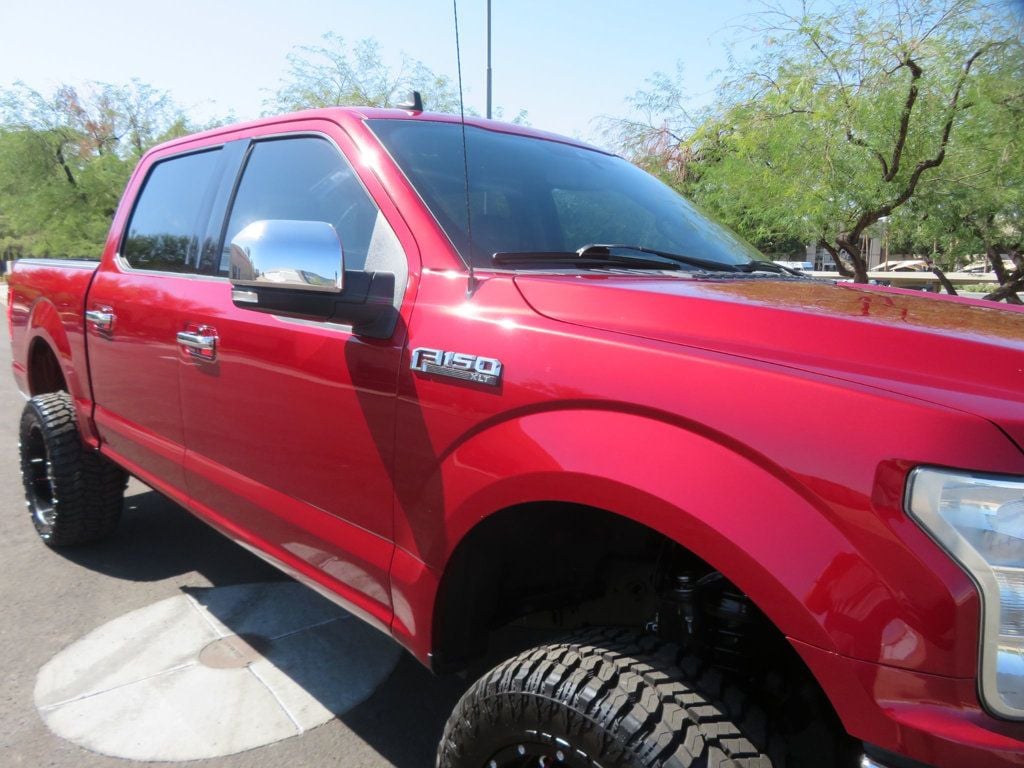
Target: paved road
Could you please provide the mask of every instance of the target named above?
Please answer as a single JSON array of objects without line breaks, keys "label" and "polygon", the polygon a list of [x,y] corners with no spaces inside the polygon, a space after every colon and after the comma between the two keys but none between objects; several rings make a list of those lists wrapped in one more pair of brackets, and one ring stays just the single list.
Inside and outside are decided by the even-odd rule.
[{"label": "paved road", "polygon": [[[25,512],[17,463],[17,425],[23,402],[10,377],[10,350],[5,321],[0,332],[0,639],[0,765],[53,768],[121,768],[146,764],[95,754],[50,733],[34,706],[33,691],[39,669],[62,649],[103,624],[131,611],[180,594],[185,589],[285,579],[277,572],[143,485],[131,483],[123,521],[114,538],[102,544],[63,552],[50,551],[37,538]],[[431,765],[445,718],[467,684],[457,678],[435,678],[405,653],[392,674],[366,701],[319,728],[265,747],[227,757],[191,762],[188,766],[249,767],[398,766],[402,768],[426,768]],[[370,642],[391,643],[383,635]]]}]

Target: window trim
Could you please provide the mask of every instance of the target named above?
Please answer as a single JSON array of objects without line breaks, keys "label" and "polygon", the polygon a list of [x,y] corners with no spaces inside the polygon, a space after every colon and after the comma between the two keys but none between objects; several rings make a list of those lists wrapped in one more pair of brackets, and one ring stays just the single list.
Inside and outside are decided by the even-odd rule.
[{"label": "window trim", "polygon": [[[219,258],[223,248],[223,239],[229,212],[234,202],[234,197],[254,142],[250,136],[227,141],[221,147],[225,154],[225,165],[231,164],[230,168],[224,167],[218,182],[213,190],[195,258],[195,274],[206,277],[217,278],[223,277],[215,271],[203,269],[203,242],[206,236],[214,231],[218,234],[213,246]],[[227,185],[227,193],[221,196]],[[219,215],[220,221],[219,227],[216,220]]]}]

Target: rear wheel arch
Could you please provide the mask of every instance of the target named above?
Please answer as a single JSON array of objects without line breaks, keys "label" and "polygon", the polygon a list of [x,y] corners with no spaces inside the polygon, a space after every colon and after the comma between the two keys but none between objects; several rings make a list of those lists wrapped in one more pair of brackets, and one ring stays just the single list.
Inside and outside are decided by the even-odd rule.
[{"label": "rear wheel arch", "polygon": [[[79,397],[80,393],[73,392],[72,351],[65,322],[56,306],[49,299],[39,298],[32,304],[27,330],[26,363],[28,370],[30,394],[35,395],[58,391],[67,391],[74,397]],[[57,363],[57,371],[52,370],[52,363]]]},{"label": "rear wheel arch", "polygon": [[29,389],[31,396],[62,391],[68,391],[68,385],[60,362],[50,343],[41,336],[37,336],[30,344],[27,363]]},{"label": "rear wheel arch", "polygon": [[61,316],[57,308],[47,299],[38,299],[32,307],[25,340],[26,385],[30,396],[62,391],[67,392],[75,403],[79,430],[86,443],[95,447],[98,443],[98,437],[91,419],[92,396],[86,367],[84,339],[80,339],[74,351],[69,333],[69,326]]}]

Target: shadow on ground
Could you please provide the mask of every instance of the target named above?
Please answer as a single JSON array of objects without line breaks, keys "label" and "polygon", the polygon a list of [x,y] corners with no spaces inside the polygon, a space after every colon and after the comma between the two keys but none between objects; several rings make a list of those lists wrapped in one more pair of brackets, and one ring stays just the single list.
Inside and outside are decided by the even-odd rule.
[{"label": "shadow on ground", "polygon": [[[83,567],[117,579],[146,582],[168,579],[196,571],[214,586],[287,580],[286,576],[153,490],[131,488],[126,499],[123,520],[112,538],[90,546],[58,550],[59,554]],[[433,765],[436,748],[449,714],[472,679],[453,675],[436,677],[404,651],[392,673],[368,698],[339,715],[338,719],[386,760],[398,768],[427,768]],[[328,688],[329,678],[311,673],[317,665],[300,665],[283,671],[312,696],[329,708],[338,697],[337,692]],[[329,634],[324,634],[324,641],[305,652],[321,654],[327,664],[331,655],[344,653],[343,644],[331,643]],[[365,643],[395,644],[390,638],[373,630],[360,633]],[[215,614],[232,631],[242,631],[232,625],[237,616]],[[350,660],[339,655],[332,661],[339,666],[350,666]],[[266,657],[275,663],[272,650]],[[486,662],[477,671],[483,673]]]},{"label": "shadow on ground", "polygon": [[262,581],[275,581],[287,578],[279,571],[221,534],[157,492],[145,489],[133,493],[130,485],[120,525],[109,539],[89,546],[55,550],[63,557],[83,567],[118,579],[149,582],[167,579],[194,571],[200,573],[215,586]]},{"label": "shadow on ground", "polygon": [[437,677],[423,667],[407,653],[403,654],[395,670],[371,697],[342,716],[341,721],[374,748],[380,755],[398,768],[427,768],[434,765],[435,754],[447,719],[464,691],[472,682],[453,675]]}]

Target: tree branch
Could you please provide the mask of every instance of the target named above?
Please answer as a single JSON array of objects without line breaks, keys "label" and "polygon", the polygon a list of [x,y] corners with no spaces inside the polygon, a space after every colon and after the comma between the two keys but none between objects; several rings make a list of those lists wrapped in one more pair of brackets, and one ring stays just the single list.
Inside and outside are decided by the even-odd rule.
[{"label": "tree branch", "polygon": [[973,65],[979,57],[1000,43],[989,43],[975,51],[965,62],[950,101],[947,117],[943,126],[938,150],[933,157],[920,161],[911,174],[903,191],[891,201],[874,209],[863,212],[848,235],[850,239],[858,239],[867,227],[875,223],[909,200],[914,193],[922,175],[926,170],[940,166],[944,160],[963,87]]},{"label": "tree branch", "polygon": [[[893,150],[892,159],[887,170],[884,174],[883,179],[887,183],[893,180],[898,172],[909,129],[909,125],[913,108],[918,96],[918,89],[917,82],[921,77],[923,73],[922,69],[913,59],[908,56],[903,63],[911,72],[911,79],[900,119],[896,143]],[[959,94],[959,88],[962,83],[962,79],[957,89],[957,97]]]},{"label": "tree branch", "polygon": [[67,180],[72,187],[78,187],[77,182],[67,162],[63,152],[63,146],[59,143],[56,149],[55,156],[59,164],[63,170]]},{"label": "tree branch", "polygon": [[944,272],[931,258],[926,256],[924,260],[930,270],[938,279],[940,283],[949,295],[958,295],[957,291]]},{"label": "tree branch", "polygon": [[1007,303],[1018,304],[1023,303],[1017,294],[1024,289],[1024,257],[1018,248],[1010,248],[1009,253],[1016,268],[1013,272],[1000,279],[1001,286],[983,297],[988,300],[999,301],[1006,299]]},{"label": "tree branch", "polygon": [[831,256],[836,266],[836,270],[842,277],[853,278],[854,274],[845,264],[841,258],[838,249],[823,239],[818,242]]},{"label": "tree branch", "polygon": [[884,179],[888,180],[889,172],[889,168],[886,160],[882,153],[870,146],[867,142],[860,138],[855,136],[852,131],[848,127],[846,134],[848,142],[855,145],[869,150],[877,158],[881,165]]},{"label": "tree branch", "polygon": [[[995,243],[991,242],[985,230],[971,217],[966,217],[970,227],[982,242],[986,252],[987,257],[1000,284],[1004,284],[1008,281],[1009,277],[1003,262],[1001,254],[998,247]],[[986,226],[991,227],[994,222],[995,215],[990,213],[986,218]]]},{"label": "tree branch", "polygon": [[859,244],[860,236],[853,238],[848,234],[844,234],[836,238],[836,242],[840,249],[846,253],[850,258],[853,269],[853,277],[856,283],[868,283],[868,274],[867,265],[864,259],[862,251]]},{"label": "tree branch", "polygon": [[1006,300],[1010,303],[1021,303],[1017,294],[1024,289],[1024,274],[1021,274],[1014,279],[1002,285],[997,289],[985,295],[983,298],[987,300],[996,301]]}]

